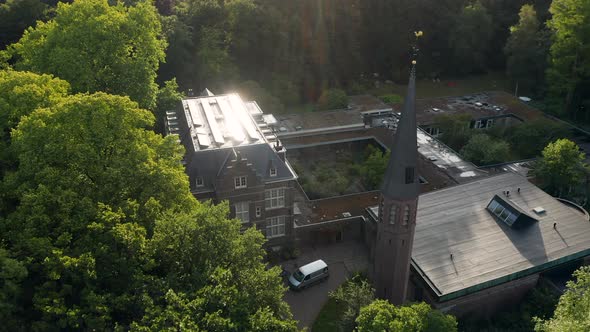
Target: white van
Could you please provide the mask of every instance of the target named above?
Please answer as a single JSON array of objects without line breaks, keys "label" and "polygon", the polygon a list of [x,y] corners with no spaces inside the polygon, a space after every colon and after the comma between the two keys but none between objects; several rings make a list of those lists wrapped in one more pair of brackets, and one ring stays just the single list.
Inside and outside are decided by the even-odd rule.
[{"label": "white van", "polygon": [[327,264],[322,260],[318,260],[298,268],[289,278],[289,285],[291,289],[296,290],[300,290],[305,288],[317,282],[323,281],[329,277],[329,272]]}]

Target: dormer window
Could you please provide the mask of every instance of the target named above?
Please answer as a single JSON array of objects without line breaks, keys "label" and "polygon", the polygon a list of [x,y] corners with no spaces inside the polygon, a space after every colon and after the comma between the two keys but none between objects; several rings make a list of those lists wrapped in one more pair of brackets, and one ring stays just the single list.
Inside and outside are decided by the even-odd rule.
[{"label": "dormer window", "polygon": [[196,177],[195,182],[195,187],[199,188],[204,186],[204,182],[202,177],[201,176],[197,176],[199,177]]},{"label": "dormer window", "polygon": [[239,189],[246,188],[247,186],[247,177],[245,176],[234,177],[235,183],[235,189]]},{"label": "dormer window", "polygon": [[277,169],[275,167],[271,167],[269,171],[271,177],[275,177],[277,174]]}]

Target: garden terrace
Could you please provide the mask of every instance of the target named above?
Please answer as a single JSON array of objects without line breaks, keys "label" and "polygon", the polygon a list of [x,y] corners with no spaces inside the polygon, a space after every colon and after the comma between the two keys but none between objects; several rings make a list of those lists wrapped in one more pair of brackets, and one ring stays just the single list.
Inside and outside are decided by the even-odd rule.
[{"label": "garden terrace", "polygon": [[[289,152],[289,159],[298,174],[301,187],[298,191],[295,199],[301,216],[296,218],[296,224],[302,225],[344,218],[350,213],[351,217],[364,215],[367,207],[376,204],[379,196],[379,185],[372,187],[365,187],[360,173],[349,173],[350,169],[358,168],[365,159],[365,150],[369,145],[383,152],[383,145],[374,137],[360,136],[361,133],[368,134],[377,134],[375,130],[368,132],[364,130],[356,132],[357,138],[352,138],[353,132],[301,137],[297,139],[289,139],[286,145]],[[308,190],[310,178],[314,180],[313,172],[319,168],[332,169],[334,174],[345,174],[336,176],[346,177],[349,185],[343,193],[335,192],[326,192],[322,195],[316,195]],[[439,168],[420,155],[418,165],[418,171],[422,182],[421,187],[422,192],[427,192],[452,185],[457,183]],[[300,145],[292,145],[296,142],[300,143],[300,138],[309,144],[314,137],[318,141],[314,144]],[[382,136],[386,140],[389,136],[387,131],[381,130],[378,136]],[[332,183],[315,185],[320,188],[330,187]],[[330,141],[338,138],[342,139],[338,141]],[[328,178],[328,182],[332,181]]]}]

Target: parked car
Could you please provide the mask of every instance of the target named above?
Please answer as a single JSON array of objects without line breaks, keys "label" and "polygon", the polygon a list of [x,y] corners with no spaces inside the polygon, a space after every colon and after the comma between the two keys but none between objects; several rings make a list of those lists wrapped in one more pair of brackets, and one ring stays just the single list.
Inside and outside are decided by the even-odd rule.
[{"label": "parked car", "polygon": [[318,260],[300,267],[293,272],[289,278],[289,287],[293,290],[301,290],[310,286],[316,283],[326,280],[329,276],[329,270],[327,264],[322,260]]}]

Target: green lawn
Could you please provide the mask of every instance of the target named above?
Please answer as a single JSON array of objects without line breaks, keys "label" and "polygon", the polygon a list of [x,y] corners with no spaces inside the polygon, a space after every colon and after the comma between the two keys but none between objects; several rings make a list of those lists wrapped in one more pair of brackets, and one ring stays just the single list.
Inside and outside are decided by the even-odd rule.
[{"label": "green lawn", "polygon": [[324,306],[318,315],[311,329],[311,332],[328,332],[339,331],[339,325],[340,321],[345,309],[345,305],[335,300],[336,299],[329,298],[328,302]]},{"label": "green lawn", "polygon": [[[439,82],[434,82],[428,79],[418,79],[416,83],[417,87],[417,98],[430,98],[450,96],[457,96],[471,94],[486,91],[500,90],[510,92],[514,90],[505,74],[501,72],[488,73],[488,74],[473,76],[457,79],[444,78]],[[395,84],[386,84],[382,82],[379,88],[369,87],[354,94],[369,94],[377,97],[394,94],[404,97],[406,93],[407,85]],[[316,108],[315,104],[306,103],[287,107],[280,113],[287,114],[313,112]]]},{"label": "green lawn", "polygon": [[[418,79],[416,83],[417,94],[417,98],[431,98],[449,96],[457,96],[471,94],[486,91],[499,90],[512,92],[514,88],[510,84],[508,78],[502,73],[495,72],[482,75],[474,76],[458,79],[443,79],[439,82],[434,82],[428,79]],[[376,96],[386,95],[392,93],[404,96],[406,92],[406,85],[392,84],[383,84],[378,88],[367,89],[366,93]]]}]

